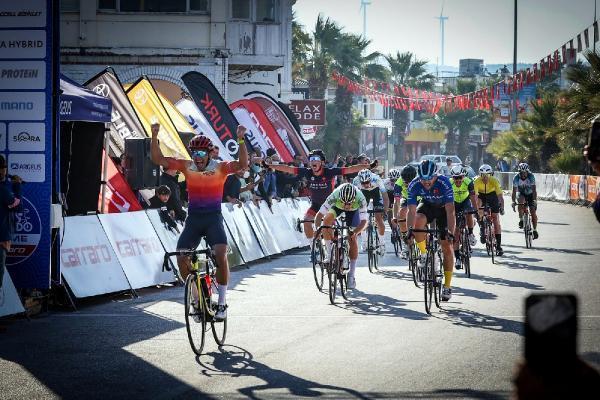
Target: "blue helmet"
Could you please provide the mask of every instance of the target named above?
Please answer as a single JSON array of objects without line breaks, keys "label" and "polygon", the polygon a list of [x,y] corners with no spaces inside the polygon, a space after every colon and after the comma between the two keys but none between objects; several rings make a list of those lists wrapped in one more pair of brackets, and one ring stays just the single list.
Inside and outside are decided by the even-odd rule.
[{"label": "blue helmet", "polygon": [[425,180],[429,180],[433,178],[434,177],[437,170],[437,166],[436,163],[430,160],[423,160],[420,164],[417,171],[419,178]]}]

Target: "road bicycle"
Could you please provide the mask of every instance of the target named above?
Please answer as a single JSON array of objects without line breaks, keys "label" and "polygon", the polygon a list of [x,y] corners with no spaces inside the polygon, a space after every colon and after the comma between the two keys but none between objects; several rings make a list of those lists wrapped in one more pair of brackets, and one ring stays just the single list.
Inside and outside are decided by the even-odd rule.
[{"label": "road bicycle", "polygon": [[413,232],[427,233],[426,253],[426,257],[423,274],[423,284],[425,304],[425,309],[428,314],[431,314],[432,300],[433,299],[437,308],[440,308],[441,301],[443,277],[442,268],[442,260],[440,240],[441,231],[434,227],[427,229],[413,229]]},{"label": "road bicycle", "polygon": [[337,288],[339,283],[339,291],[343,298],[347,300],[349,261],[349,244],[346,236],[352,233],[351,229],[345,225],[345,218],[342,217],[341,221],[336,220],[336,225],[330,226],[323,225],[317,229],[317,234],[323,229],[331,229],[333,232],[332,244],[329,261],[326,267],[328,273],[329,293],[329,297],[331,304],[335,304],[335,300],[337,295]]},{"label": "road bicycle", "polygon": [[[322,291],[325,273],[326,273],[326,249],[322,239],[321,233],[318,230],[314,235],[311,245],[310,252],[310,257],[313,269],[313,274],[316,286],[319,291]],[[311,218],[310,220],[306,219],[303,220],[297,219],[297,224],[296,229],[300,232],[302,232],[301,224],[306,222],[311,223],[315,222]]]},{"label": "road bicycle", "polygon": [[[527,203],[518,203],[517,205],[523,208],[523,232],[524,230],[526,248],[532,248],[533,232],[531,215]],[[513,210],[514,212],[514,205]]]},{"label": "road bicycle", "polygon": [[191,260],[191,270],[185,281],[184,292],[185,319],[188,338],[193,351],[196,355],[201,355],[205,342],[205,335],[208,329],[211,329],[216,343],[220,346],[224,344],[227,331],[227,319],[222,320],[216,320],[215,315],[217,311],[218,289],[216,277],[216,261],[214,252],[209,248],[202,250],[182,250],[164,253],[163,270],[169,269],[169,256],[188,256]]},{"label": "road bicycle", "polygon": [[479,207],[480,210],[483,210],[483,216],[480,222],[480,229],[482,229],[484,233],[485,243],[486,249],[488,256],[492,256],[491,257],[493,265],[495,263],[496,241],[491,210],[489,206],[485,205],[484,207]]},{"label": "road bicycle", "polygon": [[402,238],[400,230],[398,224],[401,220],[398,220],[395,225],[391,223],[390,222],[391,232],[391,241],[393,245],[395,254],[398,258],[399,257],[402,251]]},{"label": "road bicycle", "polygon": [[369,217],[367,229],[367,245],[368,267],[370,272],[373,273],[378,270],[379,254],[380,247],[379,236],[377,233],[377,228],[375,219],[375,215],[379,211],[372,210],[368,210]]},{"label": "road bicycle", "polygon": [[457,212],[456,216],[458,231],[458,237],[455,239],[459,241],[459,256],[465,273],[468,278],[472,277],[471,276],[470,261],[472,250],[471,245],[469,241],[469,233],[466,221],[466,215],[475,214],[475,211],[461,211]]},{"label": "road bicycle", "polygon": [[424,266],[419,266],[418,262],[420,253],[415,240],[412,240],[412,243],[407,243],[408,249],[408,257],[409,269],[412,274],[412,278],[414,283],[417,288],[420,288],[425,276],[424,271],[425,270]]}]

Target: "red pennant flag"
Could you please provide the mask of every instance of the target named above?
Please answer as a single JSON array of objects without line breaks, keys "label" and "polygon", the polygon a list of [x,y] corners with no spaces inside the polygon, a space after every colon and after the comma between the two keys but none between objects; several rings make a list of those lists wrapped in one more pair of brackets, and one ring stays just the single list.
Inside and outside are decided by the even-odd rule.
[{"label": "red pennant flag", "polygon": [[547,66],[548,70],[547,71],[548,75],[552,74],[553,72],[554,66],[553,64],[551,55],[548,55],[547,58]]},{"label": "red pennant flag", "polygon": [[544,59],[541,59],[540,62],[540,80],[544,79],[545,77],[545,63]]},{"label": "red pennant flag", "polygon": [[562,63],[563,65],[566,64],[566,57],[567,57],[566,53],[567,53],[566,45],[565,43],[562,47]]},{"label": "red pennant flag", "polygon": [[539,80],[538,67],[537,63],[534,63],[533,66],[533,76],[534,82],[538,82]]},{"label": "red pennant flag", "polygon": [[554,53],[554,69],[555,71],[559,71],[560,67],[561,63],[560,65],[559,51],[557,49]]}]

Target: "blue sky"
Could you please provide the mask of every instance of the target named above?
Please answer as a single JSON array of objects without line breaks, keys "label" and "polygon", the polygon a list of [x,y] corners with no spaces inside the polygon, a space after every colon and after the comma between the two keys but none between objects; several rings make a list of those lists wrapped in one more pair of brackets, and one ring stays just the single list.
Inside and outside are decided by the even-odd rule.
[{"label": "blue sky", "polygon": [[[445,26],[445,65],[457,66],[460,58],[482,58],[486,64],[513,63],[513,10],[514,0],[445,0],[444,5],[444,15],[449,17]],[[443,0],[372,0],[367,9],[367,37],[372,40],[371,51],[379,51],[385,54],[397,51],[410,51],[433,64],[437,63],[440,56],[440,37],[439,20],[434,18],[440,15]],[[594,21],[594,0],[519,0],[518,11],[518,62],[534,63],[560,47],[563,43],[574,37]],[[361,0],[297,0],[293,8],[299,21],[309,31],[313,29],[318,13],[330,17],[351,32],[363,34],[363,19],[360,10]],[[590,30],[590,45],[593,38]]]}]

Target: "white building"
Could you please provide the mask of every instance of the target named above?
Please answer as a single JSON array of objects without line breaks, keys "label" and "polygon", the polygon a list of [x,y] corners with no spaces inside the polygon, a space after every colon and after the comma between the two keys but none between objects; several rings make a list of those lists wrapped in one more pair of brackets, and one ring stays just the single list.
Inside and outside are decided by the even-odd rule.
[{"label": "white building", "polygon": [[238,99],[248,92],[258,89],[286,102],[291,94],[291,37],[292,6],[296,0],[61,0],[60,31],[61,57],[61,72],[79,82],[85,81],[108,66],[113,66],[123,83],[131,83],[143,75],[149,76],[159,91],[171,99],[179,99],[184,85],[180,78],[185,73],[193,70],[206,74],[229,103]]}]

